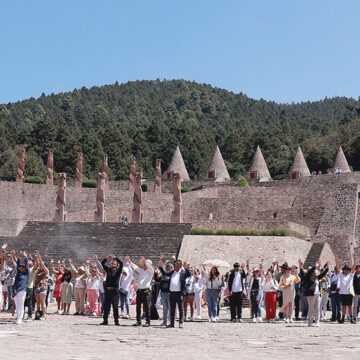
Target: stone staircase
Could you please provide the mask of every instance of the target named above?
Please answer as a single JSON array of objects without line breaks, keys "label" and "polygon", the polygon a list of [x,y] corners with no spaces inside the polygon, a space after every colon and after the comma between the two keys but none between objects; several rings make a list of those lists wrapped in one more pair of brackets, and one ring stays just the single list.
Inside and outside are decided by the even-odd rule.
[{"label": "stone staircase", "polygon": [[316,262],[317,261],[318,261],[325,246],[325,243],[313,243],[311,248],[304,262],[304,269],[305,269],[309,266],[314,266]]},{"label": "stone staircase", "polygon": [[0,237],[0,243],[8,242],[10,249],[25,250],[34,255],[35,249],[40,251],[45,261],[49,262],[51,258],[58,259],[67,259],[72,258],[75,265],[80,265],[88,258],[92,259],[95,253],[101,258],[111,253],[124,257],[128,255],[134,260],[144,256],[152,260],[156,265],[161,253],[164,253],[166,259],[170,258],[172,253],[178,254],[184,234],[189,234],[192,224],[150,223],[122,225],[121,223],[88,223],[66,222],[62,223],[52,222],[28,222],[20,234],[15,237]]}]

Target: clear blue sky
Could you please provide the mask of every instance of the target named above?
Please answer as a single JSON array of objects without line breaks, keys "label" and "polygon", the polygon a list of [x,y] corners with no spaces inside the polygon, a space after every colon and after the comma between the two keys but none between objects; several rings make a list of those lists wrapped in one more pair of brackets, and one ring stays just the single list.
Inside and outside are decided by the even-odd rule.
[{"label": "clear blue sky", "polygon": [[193,80],[233,91],[246,93],[250,97],[285,102],[315,100],[335,96],[360,97],[360,0],[352,0],[150,0],[64,0],[60,1],[40,0],[0,0],[0,104],[46,94],[70,91],[77,88],[143,79],[179,79]]}]

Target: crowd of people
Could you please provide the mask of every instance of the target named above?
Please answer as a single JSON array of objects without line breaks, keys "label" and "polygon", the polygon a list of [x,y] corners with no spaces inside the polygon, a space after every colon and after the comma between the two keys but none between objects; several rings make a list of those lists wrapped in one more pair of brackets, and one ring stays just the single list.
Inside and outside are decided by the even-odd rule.
[{"label": "crowd of people", "polygon": [[[150,260],[143,257],[138,261],[133,261],[127,256],[125,260],[112,254],[100,261],[96,254],[92,262],[89,258],[79,268],[75,267],[71,259],[59,261],[51,260],[50,266],[44,263],[40,253],[36,251],[33,258],[24,251],[19,251],[17,256],[14,250],[6,257],[7,244],[3,244],[1,248],[0,289],[0,310],[16,313],[16,324],[35,319],[45,321],[49,301],[56,302],[58,314],[69,315],[72,299],[75,298],[75,315],[102,316],[103,320],[100,325],[108,325],[111,308],[115,325],[119,325],[119,318],[130,318],[130,301],[136,305],[136,321],[133,325],[149,327],[152,319],[160,319],[157,310],[161,305],[163,311],[162,326],[171,328],[175,326],[175,320],[178,316],[179,328],[183,327],[184,322],[201,318],[201,309],[207,305],[208,318],[209,322],[217,322],[219,318],[220,303],[230,306],[230,322],[242,322],[243,300],[248,299],[251,308],[250,317],[252,322],[274,322],[280,320],[290,324],[294,321],[305,320],[310,327],[320,325],[320,319],[343,323],[348,319],[352,323],[356,323],[359,309],[360,291],[360,265],[354,257],[352,265],[349,261],[340,269],[338,258],[332,270],[329,260],[322,266],[320,260],[305,269],[301,260],[295,265],[272,263],[267,269],[263,265],[263,260],[259,261],[258,266],[250,268],[250,259],[241,264],[237,262],[233,264],[233,269],[222,276],[217,266],[211,266],[210,271],[204,265],[201,270],[172,256],[172,261],[165,261],[162,254],[156,267]],[[330,319],[326,319],[326,313],[330,308],[332,315]],[[35,318],[32,314],[36,305]]]}]

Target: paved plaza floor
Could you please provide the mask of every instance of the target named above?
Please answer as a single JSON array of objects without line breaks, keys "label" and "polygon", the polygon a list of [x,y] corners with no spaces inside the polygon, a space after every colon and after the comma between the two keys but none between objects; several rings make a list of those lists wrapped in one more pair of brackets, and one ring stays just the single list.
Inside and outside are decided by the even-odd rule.
[{"label": "paved plaza floor", "polygon": [[[121,327],[115,327],[111,318],[108,326],[97,326],[101,321],[100,317],[48,315],[46,321],[33,321],[16,325],[11,314],[0,313],[0,359],[4,360],[18,358],[37,359],[171,359],[175,357],[187,359],[270,359],[360,359],[360,324],[355,325],[348,323],[342,324],[322,322],[319,328],[308,328],[306,323],[302,321],[289,324],[279,321],[273,324],[263,323],[250,323],[248,310],[244,310],[244,323],[229,323],[229,310],[221,310],[220,321],[216,323],[208,323],[205,309],[203,309],[202,319],[184,323],[184,328],[165,329],[160,327],[161,320],[153,321],[151,328],[133,327],[135,306],[131,306],[131,320],[120,320]],[[49,312],[55,312],[54,308],[50,306]]]}]

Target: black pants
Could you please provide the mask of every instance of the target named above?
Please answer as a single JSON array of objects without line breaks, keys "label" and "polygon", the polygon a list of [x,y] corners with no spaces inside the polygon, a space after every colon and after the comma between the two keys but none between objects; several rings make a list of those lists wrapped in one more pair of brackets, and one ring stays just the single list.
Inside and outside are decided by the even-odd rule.
[{"label": "black pants", "polygon": [[233,292],[229,299],[230,301],[231,320],[236,319],[236,318],[241,319],[242,315],[242,308],[243,292]]},{"label": "black pants", "polygon": [[136,312],[137,322],[141,322],[141,314],[142,306],[143,304],[145,315],[146,323],[150,323],[150,311],[152,299],[152,293],[150,289],[139,289],[137,290],[136,301]]},{"label": "black pants", "polygon": [[26,299],[25,297],[24,308],[24,314],[25,312],[25,307],[28,307],[28,317],[32,317],[33,311],[33,301],[34,293],[33,288],[27,288]]},{"label": "black pants", "polygon": [[[278,306],[281,308],[283,303],[282,293],[283,292],[279,291],[278,290],[277,295]],[[284,313],[280,312],[279,311],[279,315],[278,313],[280,319],[283,319],[284,317]]]},{"label": "black pants", "polygon": [[117,322],[119,318],[118,305],[119,307],[119,294],[118,289],[114,288],[115,289],[109,289],[105,287],[104,298],[104,313],[103,317],[104,321],[107,321],[109,316],[110,310],[112,305],[113,309],[113,313],[115,322]]},{"label": "black pants", "polygon": [[300,297],[301,299],[300,293],[300,289],[296,289],[296,293],[294,301],[295,307],[295,318],[297,319],[299,318],[300,306]]},{"label": "black pants", "polygon": [[183,324],[184,318],[183,296],[182,292],[170,292],[169,300],[170,304],[170,321],[171,325],[174,325],[175,321],[176,304],[177,306],[178,304],[179,314],[179,323]]},{"label": "black pants", "polygon": [[251,308],[252,318],[256,318],[258,317],[258,313],[259,305],[257,300],[258,290],[259,289],[254,289],[256,290],[251,290],[251,297],[250,295],[251,303]]}]

